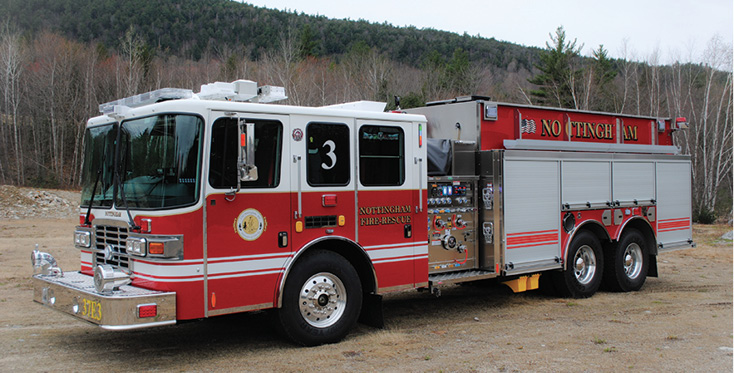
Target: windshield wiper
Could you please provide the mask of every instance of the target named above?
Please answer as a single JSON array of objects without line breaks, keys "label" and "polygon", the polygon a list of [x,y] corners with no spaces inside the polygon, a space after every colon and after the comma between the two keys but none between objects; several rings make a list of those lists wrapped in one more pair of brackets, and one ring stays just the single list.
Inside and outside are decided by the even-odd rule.
[{"label": "windshield wiper", "polygon": [[105,162],[105,155],[103,152],[101,163],[97,173],[93,187],[91,196],[89,201],[89,205],[85,216],[84,225],[90,225],[89,217],[91,213],[92,208],[97,186],[102,173]]},{"label": "windshield wiper", "polygon": [[[127,213],[129,220],[129,225],[132,230],[138,230],[142,227],[136,225],[131,215],[127,202],[125,195],[124,188],[120,175],[120,167],[116,167],[114,179],[116,180],[116,185],[120,192],[123,203],[123,206]],[[127,157],[126,155],[127,151],[127,147],[125,146],[124,164],[124,168],[127,169]],[[121,148],[123,146],[119,140],[118,143]],[[119,156],[123,156],[120,153]],[[122,131],[121,127],[120,134]],[[120,137],[118,135],[118,140]]]}]

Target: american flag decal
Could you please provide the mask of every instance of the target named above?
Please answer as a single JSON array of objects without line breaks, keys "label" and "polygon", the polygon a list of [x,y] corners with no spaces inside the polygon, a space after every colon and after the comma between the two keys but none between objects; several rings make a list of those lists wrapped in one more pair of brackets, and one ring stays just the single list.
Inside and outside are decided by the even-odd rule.
[{"label": "american flag decal", "polygon": [[534,120],[530,119],[523,119],[521,122],[521,133],[533,133],[533,135],[536,131],[536,124]]}]

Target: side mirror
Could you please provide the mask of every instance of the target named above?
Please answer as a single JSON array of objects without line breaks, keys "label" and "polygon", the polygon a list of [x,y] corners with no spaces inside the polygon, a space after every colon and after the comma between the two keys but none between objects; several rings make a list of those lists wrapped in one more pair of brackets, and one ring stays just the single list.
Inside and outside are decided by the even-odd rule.
[{"label": "side mirror", "polygon": [[238,131],[240,143],[237,166],[238,170],[239,181],[256,181],[258,177],[257,167],[255,165],[255,127],[254,123],[246,123],[244,119],[240,119],[238,127]]}]

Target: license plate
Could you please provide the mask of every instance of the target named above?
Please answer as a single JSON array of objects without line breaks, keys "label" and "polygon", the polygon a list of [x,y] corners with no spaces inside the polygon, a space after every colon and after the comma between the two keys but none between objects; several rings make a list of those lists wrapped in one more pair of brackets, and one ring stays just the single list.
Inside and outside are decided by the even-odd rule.
[{"label": "license plate", "polygon": [[82,313],[81,311],[82,316],[98,321],[100,321],[102,317],[102,312],[101,303],[97,301],[81,298]]}]

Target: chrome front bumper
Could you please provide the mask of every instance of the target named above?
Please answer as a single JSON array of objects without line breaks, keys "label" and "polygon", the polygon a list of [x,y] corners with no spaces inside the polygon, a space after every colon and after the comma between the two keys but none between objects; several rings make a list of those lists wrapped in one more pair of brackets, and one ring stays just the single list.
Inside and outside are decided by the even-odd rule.
[{"label": "chrome front bumper", "polygon": [[[108,293],[98,293],[95,289],[93,277],[77,272],[66,272],[60,277],[52,275],[44,275],[38,274],[33,276],[34,300],[46,306],[100,326],[105,329],[114,330],[123,330],[172,324],[176,324],[176,292],[154,291],[128,285],[120,286],[118,290]],[[155,308],[155,315],[151,312]]]}]

